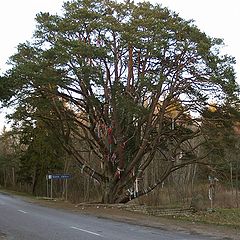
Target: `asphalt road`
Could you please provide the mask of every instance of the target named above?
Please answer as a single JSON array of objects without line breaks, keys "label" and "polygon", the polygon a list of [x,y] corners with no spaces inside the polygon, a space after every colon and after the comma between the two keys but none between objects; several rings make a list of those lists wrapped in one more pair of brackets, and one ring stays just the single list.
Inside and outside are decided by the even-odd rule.
[{"label": "asphalt road", "polygon": [[16,196],[12,196],[0,193],[0,233],[4,233],[9,240],[92,240],[205,240],[220,239],[218,238],[213,238],[209,236],[193,235],[183,232],[172,232],[161,229],[145,227],[126,223],[109,220],[81,214],[75,214],[70,212],[39,206],[39,205],[26,202]]}]

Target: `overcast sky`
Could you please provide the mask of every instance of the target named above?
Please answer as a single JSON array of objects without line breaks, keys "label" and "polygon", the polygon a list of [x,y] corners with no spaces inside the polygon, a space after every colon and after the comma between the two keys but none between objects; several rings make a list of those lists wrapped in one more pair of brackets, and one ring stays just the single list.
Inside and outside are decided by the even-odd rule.
[{"label": "overcast sky", "polygon": [[[239,12],[240,6],[240,0],[157,0],[150,0],[154,3],[159,3],[179,13],[179,15],[185,19],[194,19],[197,26],[203,31],[210,36],[213,37],[223,38],[226,45],[223,51],[235,57],[237,61],[235,69],[237,73],[237,79],[240,84],[240,46],[240,33],[239,28],[240,16]],[[1,33],[0,44],[0,71],[3,72],[7,68],[5,64],[9,57],[16,52],[16,46],[21,43],[31,39],[35,24],[35,15],[40,12],[60,13],[63,0],[2,0],[0,3],[0,29]],[[4,116],[1,113],[0,118],[0,130],[2,129]]]}]

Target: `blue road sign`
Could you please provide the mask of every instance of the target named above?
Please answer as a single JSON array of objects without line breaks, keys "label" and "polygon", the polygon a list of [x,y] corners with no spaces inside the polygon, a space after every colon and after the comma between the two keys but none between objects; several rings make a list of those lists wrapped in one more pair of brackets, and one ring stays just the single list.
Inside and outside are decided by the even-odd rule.
[{"label": "blue road sign", "polygon": [[71,175],[69,174],[49,174],[48,177],[48,179],[54,179],[52,180],[59,179],[67,179],[71,178]]}]

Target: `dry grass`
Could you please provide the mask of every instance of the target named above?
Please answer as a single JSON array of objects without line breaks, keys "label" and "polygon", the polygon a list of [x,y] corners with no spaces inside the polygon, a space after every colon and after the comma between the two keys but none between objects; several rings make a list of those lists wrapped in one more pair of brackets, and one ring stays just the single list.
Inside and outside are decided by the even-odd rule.
[{"label": "dry grass", "polygon": [[229,226],[234,227],[240,229],[240,220],[239,222],[240,216],[240,209],[233,208],[229,209],[220,208],[216,209],[212,210],[214,211],[201,211],[193,214],[189,214],[181,216],[172,216],[171,218],[177,219],[180,220],[185,220],[193,222],[212,224],[219,225]]}]

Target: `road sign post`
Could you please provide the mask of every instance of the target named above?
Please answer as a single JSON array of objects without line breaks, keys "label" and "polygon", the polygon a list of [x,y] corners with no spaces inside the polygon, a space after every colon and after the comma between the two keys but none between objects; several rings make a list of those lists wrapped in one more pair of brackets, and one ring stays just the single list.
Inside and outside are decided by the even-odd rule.
[{"label": "road sign post", "polygon": [[50,198],[53,199],[53,179],[51,177],[51,194]]},{"label": "road sign post", "polygon": [[48,175],[46,175],[46,196],[48,199],[49,195],[49,190],[48,179]]},{"label": "road sign post", "polygon": [[53,199],[53,180],[65,180],[65,185],[66,189],[65,198],[67,200],[68,189],[67,188],[68,179],[72,177],[71,176],[70,174],[48,174],[47,176],[46,174],[47,186],[47,197],[49,197],[49,185],[48,187],[49,182],[48,182],[50,179],[50,198]]},{"label": "road sign post", "polygon": [[68,194],[68,180],[66,177],[65,182],[65,186],[66,190],[64,191],[66,191],[65,195],[65,199],[67,202]]}]

